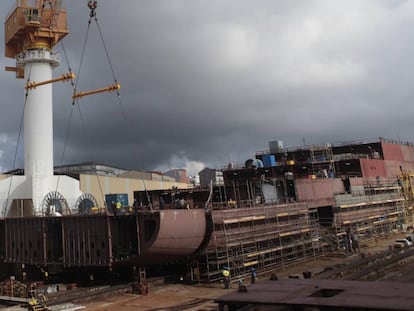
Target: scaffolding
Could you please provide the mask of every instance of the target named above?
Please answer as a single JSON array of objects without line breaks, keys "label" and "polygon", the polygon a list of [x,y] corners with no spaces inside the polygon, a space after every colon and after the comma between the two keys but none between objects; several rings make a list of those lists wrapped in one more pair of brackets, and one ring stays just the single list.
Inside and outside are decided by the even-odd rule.
[{"label": "scaffolding", "polygon": [[229,267],[232,279],[241,279],[249,276],[252,268],[262,272],[268,271],[285,266],[298,260],[316,256],[322,253],[326,246],[321,240],[317,224],[318,218],[316,209],[308,209],[306,203],[293,203],[291,204],[269,205],[241,208],[232,208],[213,210],[214,233],[205,254],[206,258],[201,273],[202,279],[209,281],[217,281],[221,279],[221,272],[225,266]]},{"label": "scaffolding", "polygon": [[355,191],[351,194],[342,194],[336,196],[336,205],[334,208],[334,219],[333,224],[339,249],[345,247],[345,239],[348,230],[352,230],[353,233],[358,234],[359,240],[367,240],[375,238],[388,236],[391,233],[402,228],[406,220],[406,200],[403,195],[401,187],[395,179],[376,179],[374,180],[366,180],[360,191]]},{"label": "scaffolding", "polygon": [[413,187],[414,174],[412,173],[402,173],[400,179],[398,179],[398,182],[402,187],[403,194],[405,198],[405,210],[404,208],[405,216],[405,222],[407,227],[413,227],[414,223],[414,215],[413,211],[414,201],[414,185]]},{"label": "scaffolding", "polygon": [[309,148],[310,156],[310,162],[312,165],[312,171],[313,175],[318,175],[316,176],[328,178],[330,174],[335,174],[335,167],[333,159],[333,152],[331,144],[327,144],[323,146],[313,146]]}]

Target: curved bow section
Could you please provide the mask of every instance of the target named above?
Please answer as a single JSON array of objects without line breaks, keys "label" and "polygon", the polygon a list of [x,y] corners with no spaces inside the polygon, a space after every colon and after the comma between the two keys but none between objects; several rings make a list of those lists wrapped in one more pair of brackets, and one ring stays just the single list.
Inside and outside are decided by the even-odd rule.
[{"label": "curved bow section", "polygon": [[193,254],[203,242],[206,232],[207,227],[206,216],[204,210],[168,210],[166,211],[160,211],[159,216],[160,224],[158,234],[154,242],[146,251],[150,257],[167,256],[180,257],[189,256]]}]

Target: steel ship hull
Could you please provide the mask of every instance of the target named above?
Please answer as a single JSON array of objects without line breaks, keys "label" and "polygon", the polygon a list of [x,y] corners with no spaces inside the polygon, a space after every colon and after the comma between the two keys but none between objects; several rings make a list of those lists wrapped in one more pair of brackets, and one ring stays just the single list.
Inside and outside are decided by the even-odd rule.
[{"label": "steel ship hull", "polygon": [[171,262],[190,257],[199,253],[206,247],[211,236],[211,216],[203,209],[181,210],[170,210],[139,212],[117,216],[109,214],[83,215],[76,215],[57,217],[25,217],[0,219],[0,255],[4,263],[22,264],[40,266],[60,266],[64,268],[89,267],[111,267],[127,265],[135,265],[144,266]]}]

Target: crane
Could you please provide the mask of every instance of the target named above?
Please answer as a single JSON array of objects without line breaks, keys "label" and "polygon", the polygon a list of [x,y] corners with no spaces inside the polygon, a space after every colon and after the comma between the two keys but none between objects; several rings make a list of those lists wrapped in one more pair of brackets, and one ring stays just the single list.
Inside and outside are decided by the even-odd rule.
[{"label": "crane", "polygon": [[16,59],[15,67],[6,67],[6,71],[14,71],[17,78],[24,78],[26,82],[24,93],[25,102],[23,107],[24,137],[24,178],[14,177],[13,184],[10,178],[0,185],[0,193],[7,192],[7,199],[2,203],[1,208],[3,215],[16,215],[17,202],[21,202],[26,215],[43,215],[48,212],[45,207],[49,207],[51,201],[55,208],[57,202],[63,202],[58,206],[66,206],[66,202],[74,202],[82,194],[77,180],[66,178],[64,183],[58,185],[59,178],[54,175],[53,146],[53,105],[52,86],[53,82],[72,80],[75,76],[71,73],[65,74],[58,78],[52,78],[52,71],[60,65],[60,54],[54,51],[54,47],[68,34],[66,11],[62,9],[62,0],[16,0],[16,7],[7,17],[5,23],[5,57]]},{"label": "crane", "polygon": [[[24,97],[25,101],[23,114],[24,130],[24,176],[13,176],[13,183],[11,178],[0,180],[0,196],[7,192],[6,200],[0,200],[0,211],[3,216],[16,215],[22,211],[28,215],[49,215],[52,210],[60,212],[68,209],[83,195],[80,189],[79,181],[68,176],[60,176],[54,175],[53,147],[53,105],[52,86],[53,82],[73,80],[75,75],[71,72],[56,78],[52,77],[52,70],[60,65],[60,54],[53,49],[69,32],[67,25],[66,11],[62,7],[62,0],[16,0],[16,7],[6,19],[5,26],[5,56],[16,60],[16,67],[6,67],[6,71],[15,71],[17,78],[25,78],[26,82]],[[102,88],[90,91],[76,92],[75,86],[73,96],[73,103],[84,96],[110,91],[118,91],[121,87],[115,79],[115,84]],[[88,4],[90,11],[90,18],[95,17],[97,2],[91,0]]]},{"label": "crane", "polygon": [[[39,49],[43,48],[51,51],[54,46],[64,37],[69,33],[67,22],[66,11],[62,9],[62,0],[16,0],[16,7],[12,13],[7,17],[5,24],[5,56],[11,58],[15,58],[25,51]],[[15,67],[6,67],[6,71],[15,71],[17,78],[24,78],[24,69],[21,65]]]}]

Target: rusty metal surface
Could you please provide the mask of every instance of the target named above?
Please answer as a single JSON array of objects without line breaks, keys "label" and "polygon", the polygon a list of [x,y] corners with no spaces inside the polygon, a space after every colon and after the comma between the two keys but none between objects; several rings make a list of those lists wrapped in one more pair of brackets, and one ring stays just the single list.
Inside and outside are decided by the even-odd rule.
[{"label": "rusty metal surface", "polygon": [[206,230],[206,220],[204,210],[200,209],[194,209],[190,210],[172,210],[160,211],[160,229],[157,238],[148,251],[149,254],[172,254],[184,256],[191,255],[200,245],[204,238]]},{"label": "rusty metal surface", "polygon": [[86,215],[78,215],[59,217],[40,217],[8,218],[0,220],[0,254],[7,263],[24,263],[38,265],[56,264],[66,267],[76,267],[95,266],[108,267],[114,264],[153,264],[181,258],[194,254],[205,242],[206,236],[210,236],[207,227],[207,217],[204,209],[194,209],[190,210],[170,210],[124,215],[117,217],[108,214]]},{"label": "rusty metal surface", "polygon": [[386,170],[388,176],[396,177],[401,175],[401,170],[404,172],[413,172],[414,170],[414,162],[402,162],[389,160],[385,160],[384,162]]},{"label": "rusty metal surface", "polygon": [[298,179],[295,181],[297,196],[298,201],[307,202],[309,207],[330,206],[335,204],[334,196],[339,193],[343,193],[345,191],[343,182],[339,179],[335,178],[331,178],[327,179]]},{"label": "rusty metal surface", "polygon": [[271,280],[260,282],[248,287],[248,292],[244,293],[234,292],[214,300],[222,306],[242,304],[281,306],[321,306],[335,310],[404,310],[414,310],[414,301],[412,298],[414,290],[414,284],[410,283],[378,282],[374,282],[335,280],[303,279],[290,279],[286,280],[272,281]]},{"label": "rusty metal surface", "polygon": [[[205,240],[211,233],[207,225],[208,219],[203,209],[192,209],[188,210],[168,210],[160,211],[154,214],[159,216],[159,223],[156,227],[156,232],[151,237],[151,242],[140,239],[143,241],[139,256],[132,258],[129,264],[156,264],[164,262],[168,262],[189,256],[201,251],[201,248],[205,248],[207,244]],[[144,236],[145,229],[141,227],[140,230]]]},{"label": "rusty metal surface", "polygon": [[30,262],[34,264],[43,264],[47,259],[47,248],[46,244],[54,245],[57,237],[52,235],[48,243],[46,235],[49,231],[50,226],[47,226],[45,219],[27,218],[11,218],[4,221],[5,258],[5,262],[16,262],[21,263],[26,262]]},{"label": "rusty metal surface", "polygon": [[381,144],[384,157],[385,160],[389,160],[400,161],[400,162],[404,161],[403,153],[400,144],[396,144],[383,142]]},{"label": "rusty metal surface", "polygon": [[[360,159],[361,165],[361,169],[363,177],[368,178],[376,178],[377,176],[382,177],[388,177],[386,168],[385,167],[385,161],[377,159]],[[402,163],[397,163],[400,164]]]},{"label": "rusty metal surface", "polygon": [[74,217],[62,217],[62,230],[63,234],[62,238],[63,262],[64,265],[79,266],[107,266],[111,261],[111,256],[110,252],[112,248],[109,231],[108,217],[92,215],[88,217],[84,216]]},{"label": "rusty metal surface", "polygon": [[9,262],[35,264],[57,264],[75,266],[85,266],[92,265],[107,266],[110,262],[108,236],[108,217],[103,215],[101,216],[90,216],[45,217],[9,218],[2,220],[4,227],[4,233],[0,237],[5,242],[5,261]]},{"label": "rusty metal surface", "polygon": [[403,156],[405,162],[414,162],[414,150],[413,146],[409,145],[402,145],[401,148]]},{"label": "rusty metal surface", "polygon": [[160,253],[160,252],[164,253],[179,252],[184,255],[190,255],[198,248],[203,240],[206,229],[205,211],[201,209],[195,209],[191,210],[176,210],[160,211],[160,230],[157,239],[151,247],[150,252]]}]

